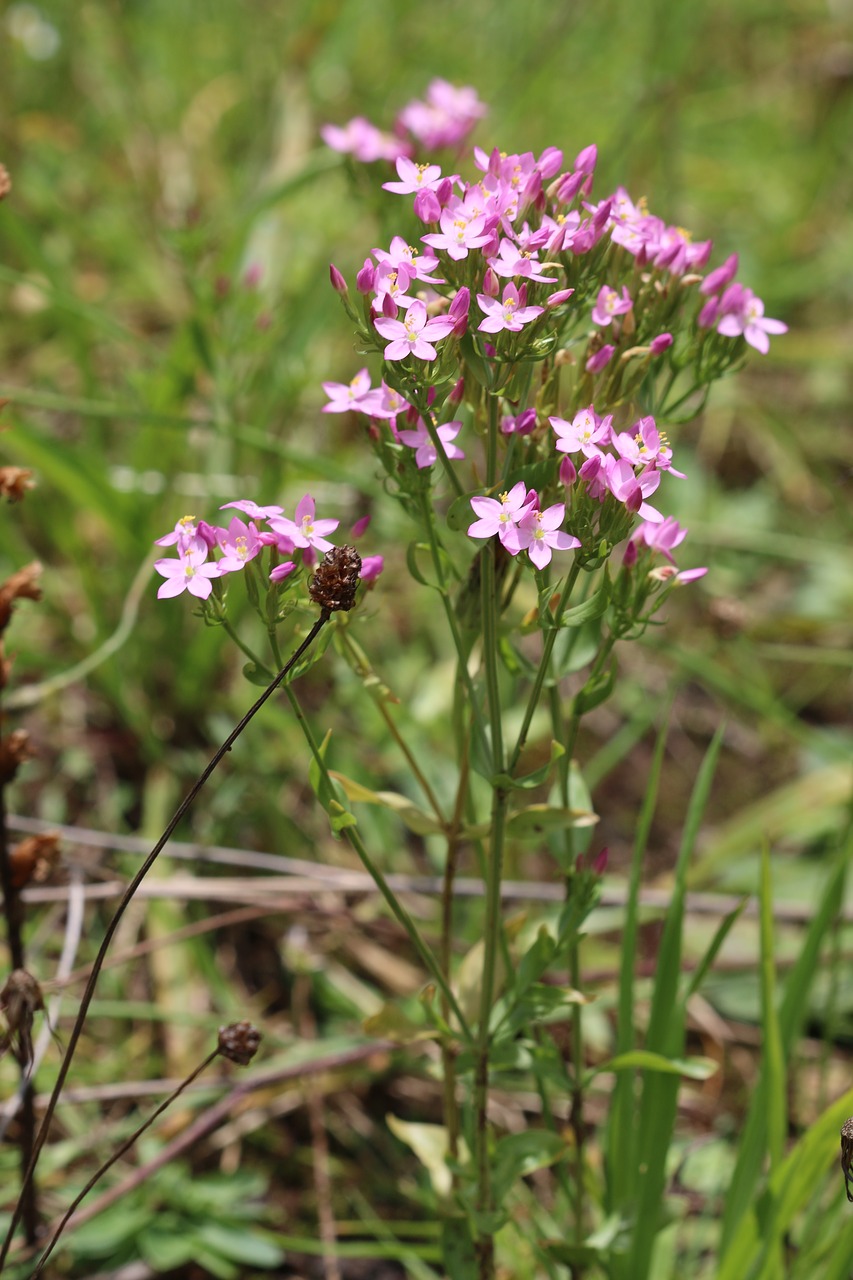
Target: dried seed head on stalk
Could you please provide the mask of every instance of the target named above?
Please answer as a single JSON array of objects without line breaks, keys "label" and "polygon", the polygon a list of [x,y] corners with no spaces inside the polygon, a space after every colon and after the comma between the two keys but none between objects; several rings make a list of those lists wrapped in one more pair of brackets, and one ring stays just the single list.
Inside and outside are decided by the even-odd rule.
[{"label": "dried seed head on stalk", "polygon": [[220,1054],[239,1065],[244,1066],[248,1065],[257,1052],[261,1039],[261,1033],[248,1021],[243,1021],[221,1027],[218,1034],[218,1050]]},{"label": "dried seed head on stalk", "polygon": [[0,739],[0,784],[8,783],[14,778],[21,764],[36,755],[35,749],[30,745],[29,734],[24,730],[19,729],[12,732]]},{"label": "dried seed head on stalk", "polygon": [[309,582],[308,589],[311,600],[330,612],[339,611],[348,611],[353,608],[360,577],[361,559],[354,547],[346,545],[329,550]]},{"label": "dried seed head on stalk", "polygon": [[58,833],[45,833],[27,837],[21,841],[10,851],[9,859],[13,888],[20,889],[31,883],[42,884],[47,880],[60,858],[59,837]]},{"label": "dried seed head on stalk", "polygon": [[21,1066],[28,1069],[33,1061],[32,1040],[32,1026],[35,1013],[44,1010],[43,997],[38,983],[29,972],[23,969],[15,969],[9,976],[0,993],[0,1010],[5,1016],[8,1029],[0,1038],[0,1056],[10,1049]]},{"label": "dried seed head on stalk", "polygon": [[10,501],[17,501],[23,498],[26,491],[34,486],[31,470],[11,465],[0,466],[0,497],[6,498]]},{"label": "dried seed head on stalk", "polygon": [[0,585],[0,632],[4,631],[8,625],[14,604],[17,600],[25,598],[38,601],[41,597],[41,589],[38,583],[42,567],[39,562],[33,562],[18,570]]}]

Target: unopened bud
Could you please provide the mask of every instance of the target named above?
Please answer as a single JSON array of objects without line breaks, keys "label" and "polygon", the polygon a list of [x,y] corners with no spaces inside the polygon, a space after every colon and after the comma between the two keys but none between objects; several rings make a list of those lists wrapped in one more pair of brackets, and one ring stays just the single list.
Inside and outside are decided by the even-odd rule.
[{"label": "unopened bud", "polygon": [[342,298],[348,295],[348,287],[345,279],[341,273],[334,264],[330,264],[329,268],[330,276],[330,281],[333,288]]}]

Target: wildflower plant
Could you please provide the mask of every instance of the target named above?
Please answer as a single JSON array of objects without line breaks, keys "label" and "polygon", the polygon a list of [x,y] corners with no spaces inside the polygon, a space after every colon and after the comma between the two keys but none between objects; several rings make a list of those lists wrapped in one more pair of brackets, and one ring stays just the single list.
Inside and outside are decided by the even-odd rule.
[{"label": "wildflower plant", "polygon": [[[385,547],[372,541],[366,515],[344,534],[341,514],[306,492],[291,509],[274,493],[236,494],[219,510],[184,514],[158,541],[158,595],[167,609],[185,592],[206,624],[224,629],[246,658],[243,672],[265,691],[201,776],[199,787],[264,701],[281,686],[305,736],[312,785],[335,834],[349,840],[408,939],[429,980],[415,1011],[385,1008],[369,1022],[376,1035],[439,1046],[444,1114],[440,1127],[395,1125],[429,1169],[442,1229],[443,1266],[452,1280],[493,1280],[498,1263],[496,1242],[522,1178],[552,1168],[556,1197],[549,1214],[565,1238],[535,1243],[546,1274],[568,1264],[576,1274],[607,1259],[614,1276],[646,1276],[653,1234],[639,1210],[648,1180],[628,1187],[617,1159],[607,1163],[604,1193],[591,1197],[586,1145],[582,938],[608,856],[592,842],[596,816],[576,753],[581,720],[614,692],[618,643],[638,639],[653,625],[671,593],[704,576],[685,551],[688,533],[667,510],[680,479],[677,428],[699,412],[713,384],[786,329],[736,277],[737,257],[709,270],[713,247],[651,212],[625,190],[595,193],[597,147],[514,154],[461,147],[485,111],[474,92],[435,81],[422,102],[409,103],[389,134],[360,118],[322,131],[327,144],[360,164],[377,166],[374,197],[397,211],[397,230],[387,245],[370,248],[351,284],[334,265],[330,278],[354,331],[361,367],[348,381],[324,383],[327,415],[356,415],[390,501],[398,502],[412,530],[405,558],[414,586],[438,606],[455,669],[449,753],[454,767],[438,787],[428,779],[419,742],[407,740],[371,662],[368,593],[381,608]],[[374,701],[411,772],[412,796],[374,788],[381,778],[348,778],[332,768],[335,747],[301,710],[297,680],[331,644]],[[387,880],[387,857],[363,838],[357,809],[360,802],[384,805],[414,832],[443,843],[443,885],[438,942],[433,944]],[[531,846],[549,855],[564,897],[559,911],[533,933],[504,912],[504,869],[512,849]],[[500,1134],[489,1114],[490,1089],[522,1072],[534,1079],[543,1123],[527,1133]],[[460,963],[454,960],[459,916],[454,881],[466,860],[483,878],[476,943]],[[643,1063],[666,1078],[690,1067],[676,1033]],[[124,907],[193,797],[194,787],[125,895]],[[262,641],[247,638],[235,592],[248,599]],[[570,1054],[547,1031],[553,1022],[570,1025]],[[640,1132],[623,1090],[619,1113],[639,1142]],[[570,1098],[568,1130],[556,1118],[555,1099]],[[82,1002],[84,1017],[114,920]],[[66,1059],[35,1152],[37,1156],[68,1063]]]},{"label": "wildflower plant", "polygon": [[[652,213],[624,189],[594,194],[598,149],[589,144],[568,160],[559,147],[513,155],[475,147],[463,177],[460,145],[482,111],[474,93],[435,82],[424,103],[408,105],[391,136],[360,120],[323,130],[326,143],[369,165],[394,163],[397,177],[376,183],[398,207],[398,234],[367,255],[351,286],[334,265],[330,272],[365,362],[348,383],[325,382],[326,414],[357,414],[390,496],[412,522],[406,561],[417,587],[437,599],[456,666],[452,719],[455,783],[437,794],[418,765],[418,743],[405,742],[387,704],[381,711],[405,755],[426,807],[330,771],[327,750],[299,712],[312,760],[312,780],[334,830],[350,840],[408,935],[429,976],[417,1023],[390,1012],[371,1021],[375,1032],[434,1039],[440,1045],[445,1104],[439,1142],[447,1177],[433,1175],[444,1224],[445,1267],[452,1277],[495,1275],[495,1243],[517,1178],[552,1165],[578,1251],[596,1217],[586,1195],[581,930],[597,898],[606,850],[587,861],[594,815],[575,750],[582,718],[610,696],[616,680],[616,645],[646,633],[672,591],[693,583],[708,570],[683,564],[687,532],[666,510],[679,479],[677,428],[700,410],[712,384],[785,329],[735,277],[737,257],[709,270],[713,247]],[[281,664],[281,629],[292,628],[305,606],[310,573],[337,542],[339,521],[305,494],[293,512],[236,496],[228,524],[185,516],[159,543],[175,553],[157,561],[160,597],[193,594],[206,622],[224,627],[247,656],[246,677],[263,684]],[[442,936],[433,950],[384,877],[382,850],[367,850],[352,806],[366,797],[395,809],[414,831],[444,838]],[[565,890],[562,911],[532,937],[509,925],[502,908],[502,876],[509,844],[531,841],[549,850]],[[496,1135],[487,1114],[491,1084],[523,1067],[533,1072],[548,1118],[554,1093],[571,1097],[570,1138],[554,1123],[529,1134]],[[459,970],[453,965],[454,880],[463,857],[473,858],[484,883],[478,943]],[[229,598],[240,580],[268,638],[269,659],[255,653],[230,621]],[[361,676],[370,671],[368,625],[356,643],[349,614],[336,613],[333,626],[338,654]],[[361,560],[355,609],[382,569],[380,549]],[[559,1019],[572,1025],[572,1051],[568,1062],[544,1029]],[[620,1223],[623,1257],[638,1226],[629,1211]],[[288,697],[299,710],[291,679],[323,652],[320,644],[288,680]],[[569,988],[546,980],[553,970],[569,971]],[[450,173],[439,162],[439,147],[454,148]]]}]

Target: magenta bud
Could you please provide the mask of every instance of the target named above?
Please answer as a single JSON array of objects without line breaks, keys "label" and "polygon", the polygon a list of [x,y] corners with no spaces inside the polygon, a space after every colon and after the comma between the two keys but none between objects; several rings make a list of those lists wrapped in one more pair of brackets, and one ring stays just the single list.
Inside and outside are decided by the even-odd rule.
[{"label": "magenta bud", "polygon": [[643,502],[643,498],[642,491],[639,484],[635,484],[631,489],[628,496],[625,500],[624,504],[627,510],[633,514],[636,514]]},{"label": "magenta bud", "polygon": [[612,357],[615,351],[615,346],[607,344],[591,356],[586,363],[585,370],[591,373],[596,373],[605,367]]},{"label": "magenta bud", "polygon": [[526,282],[522,282],[518,287],[519,306],[523,308],[527,306],[528,295],[528,291]]},{"label": "magenta bud", "polygon": [[441,206],[435,192],[431,189],[422,188],[415,194],[414,203],[414,213],[419,220],[426,224],[432,224],[438,222],[441,212]]},{"label": "magenta bud", "polygon": [[651,356],[658,356],[673,345],[673,336],[669,333],[662,333],[653,339],[650,345],[649,349]]},{"label": "magenta bud", "polygon": [[288,577],[295,569],[296,565],[294,561],[285,561],[272,569],[269,576],[270,580],[277,583],[282,581]]},{"label": "magenta bud", "polygon": [[597,161],[597,147],[594,143],[580,151],[575,160],[575,169],[585,174],[591,175],[595,169]]},{"label": "magenta bud", "polygon": [[633,567],[637,561],[638,555],[636,544],[632,539],[627,543],[623,557],[622,564],[624,568],[629,569]]},{"label": "magenta bud", "polygon": [[720,300],[716,295],[708,298],[701,310],[696,323],[702,328],[709,328],[713,327],[718,318],[720,310]]},{"label": "magenta bud", "polygon": [[549,146],[544,149],[537,162],[537,167],[543,179],[547,181],[555,176],[559,171],[563,163],[563,152],[559,149],[553,146]]},{"label": "magenta bud", "polygon": [[359,292],[366,295],[373,291],[375,283],[376,269],[370,259],[366,258],[363,266],[356,276],[356,287]]},{"label": "magenta bud", "polygon": [[566,486],[571,486],[576,481],[578,473],[576,468],[569,455],[565,454],[561,462],[559,470],[559,480]]},{"label": "magenta bud", "polygon": [[719,267],[707,275],[699,287],[699,292],[704,295],[717,293],[731,282],[737,271],[739,263],[738,254],[734,253]]},{"label": "magenta bud", "polygon": [[345,297],[348,293],[348,287],[345,279],[341,273],[334,264],[330,264],[329,269],[330,277],[330,281],[333,288],[340,296]]},{"label": "magenta bud", "polygon": [[460,377],[455,384],[450,393],[447,400],[448,405],[454,407],[461,403],[464,396],[464,388],[465,390],[464,378]]},{"label": "magenta bud", "polygon": [[569,289],[561,290],[549,295],[546,301],[548,307],[552,308],[560,305],[569,299],[575,291],[570,287]]},{"label": "magenta bud", "polygon": [[435,190],[436,197],[441,208],[446,206],[453,192],[453,183],[450,177],[445,176],[439,182]]},{"label": "magenta bud", "polygon": [[196,534],[205,542],[209,549],[214,549],[217,545],[217,528],[204,521],[200,520],[197,525]]},{"label": "magenta bud", "polygon": [[559,181],[556,194],[559,201],[568,204],[574,199],[583,184],[585,177],[584,173],[577,172],[564,175]]},{"label": "magenta bud", "polygon": [[483,283],[483,293],[490,298],[496,298],[499,296],[500,286],[498,278],[492,268],[488,267],[485,273]]},{"label": "magenta bud", "polygon": [[351,532],[351,536],[354,540],[360,537],[365,531],[369,525],[372,517],[368,514],[360,518],[353,526]]},{"label": "magenta bud", "polygon": [[362,557],[360,576],[361,580],[367,583],[371,583],[376,580],[383,570],[384,566],[384,557],[381,555]]},{"label": "magenta bud", "polygon": [[602,465],[602,455],[596,454],[591,457],[586,458],[579,471],[580,478],[587,483],[595,479],[598,475]]},{"label": "magenta bud", "polygon": [[384,317],[392,319],[396,318],[398,311],[398,307],[390,293],[384,293],[382,299],[382,305],[381,309]]},{"label": "magenta bud", "polygon": [[592,870],[595,875],[599,876],[603,875],[607,867],[609,854],[608,847],[604,846],[596,856],[592,864]]},{"label": "magenta bud", "polygon": [[453,336],[462,337],[468,329],[468,316],[470,304],[470,291],[467,287],[463,287],[457,292],[448,310],[448,317],[454,320]]}]

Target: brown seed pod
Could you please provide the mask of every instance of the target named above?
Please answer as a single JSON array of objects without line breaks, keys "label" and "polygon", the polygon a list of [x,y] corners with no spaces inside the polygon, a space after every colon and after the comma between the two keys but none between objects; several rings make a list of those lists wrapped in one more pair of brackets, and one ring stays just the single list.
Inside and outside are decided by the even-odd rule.
[{"label": "brown seed pod", "polygon": [[218,1034],[218,1050],[221,1055],[241,1066],[248,1065],[257,1052],[261,1039],[261,1033],[248,1021],[243,1021],[221,1027]]},{"label": "brown seed pod", "polygon": [[22,1067],[29,1068],[33,1061],[32,1028],[35,1011],[44,1011],[44,1002],[39,985],[29,972],[23,969],[15,969],[9,976],[0,993],[0,1006],[9,1028],[0,1038],[0,1056],[9,1049]]},{"label": "brown seed pod", "polygon": [[31,470],[11,465],[0,466],[0,496],[4,497],[11,501],[17,501],[23,498],[26,491],[34,486]]},{"label": "brown seed pod", "polygon": [[21,764],[35,755],[35,750],[30,744],[29,735],[25,730],[17,729],[0,739],[0,783],[10,782],[15,776]]},{"label": "brown seed pod", "polygon": [[13,888],[20,889],[31,883],[41,884],[47,880],[60,857],[59,842],[59,835],[55,833],[45,833],[27,837],[16,845],[10,852],[9,859]]},{"label": "brown seed pod", "polygon": [[329,612],[351,610],[354,606],[361,568],[361,558],[354,547],[347,545],[329,550],[308,584],[310,599]]},{"label": "brown seed pod", "polygon": [[36,600],[41,599],[41,590],[38,584],[38,580],[41,573],[41,565],[37,562],[32,562],[14,573],[0,585],[0,631],[5,630],[11,616],[13,604],[19,599],[25,598]]}]

